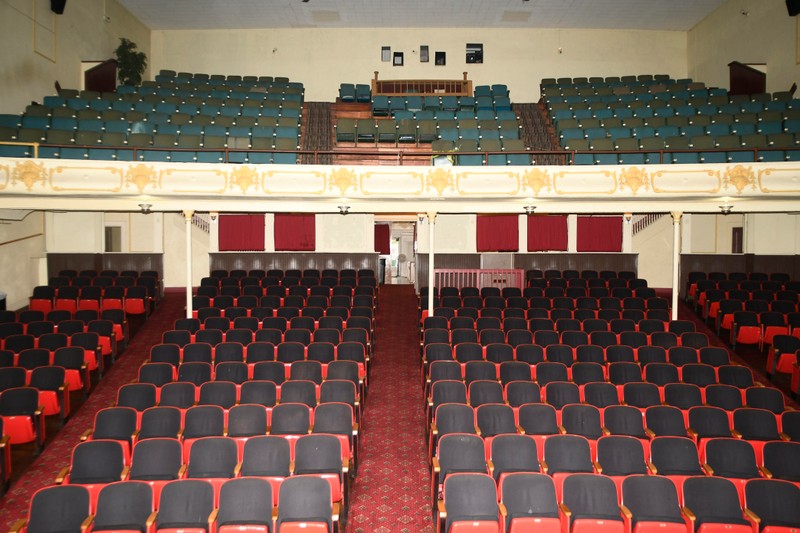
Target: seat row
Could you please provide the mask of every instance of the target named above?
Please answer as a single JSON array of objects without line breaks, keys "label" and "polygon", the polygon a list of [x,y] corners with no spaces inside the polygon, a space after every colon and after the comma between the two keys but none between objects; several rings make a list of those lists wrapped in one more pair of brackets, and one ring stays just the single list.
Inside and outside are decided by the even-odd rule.
[{"label": "seat row", "polygon": [[[440,481],[457,472],[489,473],[489,463],[504,463],[509,466],[509,457],[502,455],[492,455],[494,440],[516,440],[517,447],[516,470],[535,473],[544,472],[553,478],[557,486],[565,483],[572,476],[578,474],[600,474],[611,482],[608,486],[612,495],[621,493],[626,476],[637,475],[659,477],[668,481],[673,490],[681,487],[681,482],[691,476],[712,476],[726,478],[733,483],[734,491],[743,499],[747,483],[754,479],[769,479],[781,477],[796,487],[796,459],[800,449],[797,442],[775,441],[763,442],[770,465],[775,469],[775,473],[763,465],[764,457],[757,457],[751,441],[727,437],[714,437],[706,440],[698,447],[687,437],[656,437],[652,442],[625,435],[603,435],[594,440],[575,434],[562,434],[550,435],[539,441],[529,435],[503,434],[488,438],[466,433],[450,433],[439,438],[436,454],[433,458],[432,492],[435,503]],[[664,439],[679,455],[664,460],[675,468],[678,458],[683,459],[683,472],[659,467],[653,464],[654,453],[660,457]],[[544,449],[541,461],[537,451],[540,446]],[[656,453],[650,448],[657,443]]]},{"label": "seat row", "polygon": [[[619,332],[599,329],[591,332],[568,329],[559,332],[552,329],[512,329],[506,332],[500,329],[484,329],[480,331],[469,328],[448,330],[441,328],[433,328],[425,330],[422,337],[421,349],[424,356],[428,345],[451,345],[456,353],[470,353],[476,351],[486,353],[491,351],[499,357],[505,357],[504,352],[517,354],[521,346],[533,345],[545,349],[551,346],[563,346],[574,352],[581,346],[596,346],[608,352],[609,347],[619,345],[629,348],[631,352],[648,351],[648,356],[655,359],[666,358],[667,349],[679,354],[683,362],[693,362],[694,352],[689,351],[708,347],[708,340],[705,334],[690,332],[679,336],[671,332],[663,331],[663,325],[662,330],[649,332],[632,330]],[[530,323],[534,328],[538,327],[537,322],[552,326],[552,319],[534,319]],[[644,323],[657,325],[664,323],[657,320],[641,320],[640,324]],[[526,348],[526,357],[532,357],[531,348]],[[621,319],[620,322],[634,324],[632,320]],[[557,322],[563,321],[573,323],[572,319],[561,319]],[[601,320],[597,320],[600,325],[605,323]],[[505,344],[508,348],[498,348]]]},{"label": "seat row", "polygon": [[399,111],[406,111],[417,112],[425,109],[432,110],[440,109],[446,111],[477,110],[506,111],[511,110],[511,103],[508,95],[499,94],[495,96],[445,96],[441,97],[435,96],[399,96],[373,95],[371,107],[373,117],[390,116]]},{"label": "seat row", "polygon": [[[528,330],[532,332],[540,330],[554,330],[560,333],[567,331],[581,331],[589,334],[596,331],[610,331],[618,334],[627,331],[639,331],[647,333],[668,332],[677,336],[687,333],[694,333],[694,324],[688,321],[678,321],[641,318],[637,321],[632,318],[622,318],[619,309],[600,309],[582,308],[573,310],[561,308],[552,309],[536,308],[523,310],[519,308],[509,308],[502,314],[503,318],[479,313],[476,319],[466,314],[460,314],[450,317],[437,314],[424,317],[422,321],[422,331],[430,329],[447,329],[451,331],[458,329],[474,329],[480,332],[487,329],[502,329],[506,334],[512,330]],[[572,311],[562,318],[558,311]],[[628,309],[627,311],[643,311],[639,309]],[[607,314],[617,318],[604,318]],[[650,309],[649,311],[662,310],[667,309]]]},{"label": "seat row", "polygon": [[301,278],[305,277],[314,278],[350,278],[375,277],[375,273],[373,269],[354,269],[346,268],[338,270],[336,269],[323,269],[310,268],[306,269],[270,269],[266,270],[262,269],[253,269],[249,270],[239,269],[228,270],[220,269],[211,270],[210,277],[220,279],[229,277],[238,278],[251,277],[260,278],[276,278],[280,280],[285,277],[294,278]]},{"label": "seat row", "polygon": [[[530,376],[533,371],[527,370],[528,376],[522,375],[525,371],[507,363],[500,364],[504,382],[490,376],[481,375],[482,366],[469,362],[464,370],[465,378],[461,378],[458,369],[447,369],[447,374],[438,371],[432,375],[428,390],[428,419],[442,403],[461,403],[475,407],[486,404],[506,404],[517,410],[521,405],[545,403],[558,409],[565,405],[580,404],[599,409],[614,405],[633,406],[641,412],[650,407],[666,405],[686,411],[696,407],[711,407],[731,412],[743,407],[763,408],[776,415],[788,411],[778,389],[714,382],[701,386],[693,383],[673,381],[661,385],[643,381],[634,372],[632,378],[612,381],[567,381],[568,376],[550,371],[559,363],[538,363],[536,376]],[[631,363],[612,363],[613,367],[624,370],[631,367]],[[580,368],[590,364],[580,364]]]},{"label": "seat row", "polygon": [[[377,287],[377,280],[374,275],[369,276],[348,277],[326,276],[321,277],[315,276],[275,276],[217,277],[213,276],[202,278],[200,286],[221,288],[228,286],[238,286],[242,288],[249,286],[260,286],[265,289],[269,287],[280,287],[289,288],[299,286],[305,287],[309,290],[313,287],[326,287],[330,291],[338,287],[348,288],[351,294],[359,287],[366,287],[374,289]],[[340,294],[347,294],[347,289],[338,289]]]},{"label": "seat row", "polygon": [[[226,329],[208,328],[202,328],[193,333],[188,330],[170,330],[164,333],[161,342],[175,344],[181,347],[194,343],[202,343],[214,347],[223,343],[236,343],[243,346],[256,342],[271,342],[276,345],[287,343],[293,343],[305,348],[314,343],[325,343],[336,346],[352,342],[361,345],[364,350],[371,351],[371,340],[372,334],[369,325],[369,319],[365,319],[367,327],[347,327],[340,330],[336,328],[323,328],[300,326],[283,330],[279,326],[286,323],[284,318],[276,317],[272,319],[266,317],[260,328],[254,329],[247,327],[235,327]],[[226,319],[222,317],[208,317],[207,321],[213,320],[217,321]],[[240,317],[240,326],[248,317]],[[348,320],[352,323],[356,322],[352,319]]]},{"label": "seat row", "polygon": [[800,519],[795,510],[800,498],[800,489],[788,482],[777,480],[753,480],[746,492],[746,503],[742,503],[733,483],[723,478],[707,477],[693,477],[686,480],[684,494],[679,498],[674,484],[666,477],[636,475],[626,476],[620,485],[619,499],[614,491],[614,483],[609,477],[592,474],[577,474],[567,477],[559,487],[562,493],[559,498],[554,481],[542,474],[520,472],[510,474],[496,487],[491,477],[482,473],[453,473],[443,483],[444,496],[435,509],[437,532],[453,531],[461,526],[482,527],[484,531],[513,533],[533,530],[554,533],[589,531],[605,531],[611,533],[646,531],[692,532],[702,526],[702,531],[732,531],[750,533],[764,527],[770,531],[791,531],[784,524],[794,524]]},{"label": "seat row", "polygon": [[[331,503],[333,498],[330,483],[317,475],[296,475],[289,478],[274,492],[268,480],[256,477],[233,478],[226,481],[219,487],[218,497],[212,484],[203,479],[178,479],[165,484],[164,489],[156,499],[152,485],[142,481],[119,481],[105,485],[98,493],[94,510],[90,491],[81,485],[52,486],[41,489],[33,495],[27,517],[20,519],[12,525],[11,531],[18,533],[48,530],[58,527],[80,530],[82,526],[100,530],[120,530],[131,527],[146,533],[179,529],[196,529],[216,533],[229,533],[246,528],[253,531],[273,532],[276,527],[286,530],[312,527],[323,528],[334,533],[339,531],[340,505]],[[279,498],[284,504],[274,505]]]},{"label": "seat row", "polygon": [[[174,358],[157,351],[152,359],[139,367],[138,378],[140,383],[150,383],[158,387],[174,382],[185,382],[199,387],[212,382],[225,382],[229,385],[209,386],[234,401],[238,401],[241,385],[250,380],[270,381],[279,386],[286,381],[298,381],[309,382],[315,385],[313,399],[319,396],[319,387],[323,382],[336,381],[345,379],[351,382],[355,393],[365,388],[367,366],[363,361],[345,358],[332,360],[325,362],[304,359],[288,361],[270,359],[253,361],[235,361],[229,360],[212,363],[206,357],[201,360],[192,354],[184,360],[175,363]],[[302,388],[308,386],[293,386],[298,394],[307,392]],[[334,386],[329,384],[328,389],[336,390]],[[199,401],[200,390],[195,395]],[[230,384],[237,386],[234,392]]]},{"label": "seat row", "polygon": [[290,78],[281,76],[262,75],[258,76],[250,75],[230,75],[199,73],[179,72],[168,69],[161,69],[155,82],[143,82],[142,85],[147,86],[152,84],[179,83],[187,83],[192,84],[212,82],[224,83],[224,85],[229,86],[250,85],[254,84],[259,85],[264,83],[273,84],[280,86],[302,86],[301,82],[291,82]]},{"label": "seat row", "polygon": [[[615,392],[609,388],[610,396],[619,396],[619,401],[624,401],[625,385],[631,383],[644,384],[629,388],[631,393],[649,394],[652,399],[685,406],[709,403],[731,409],[747,405],[768,408],[779,413],[786,408],[783,398],[776,388],[751,385],[752,375],[735,365],[724,365],[717,367],[702,363],[691,363],[678,367],[671,363],[654,362],[641,365],[631,362],[621,361],[605,364],[594,362],[577,362],[569,367],[557,361],[545,361],[534,364],[517,361],[504,361],[500,363],[484,360],[471,360],[464,363],[452,360],[438,360],[432,362],[427,374],[427,390],[435,383],[446,380],[464,383],[464,388],[456,384],[448,385],[457,391],[463,388],[469,397],[469,386],[478,381],[488,381],[479,387],[499,399],[508,393],[504,388],[513,381],[535,382],[542,388],[553,382],[564,384],[553,388],[569,395],[570,400],[586,401],[586,396],[580,396],[581,387],[590,383],[608,383],[617,388]],[[532,401],[547,400],[547,394],[540,396],[531,387]],[[675,384],[692,386],[673,387],[667,392],[667,386]],[[716,385],[726,386],[708,389]]]},{"label": "seat row", "polygon": [[[19,312],[9,311],[0,311],[0,339],[15,334],[31,334],[38,336],[44,333],[59,332],[58,328],[61,323],[65,322],[60,332],[70,334],[87,330],[89,322],[100,321],[91,330],[103,336],[110,336],[105,333],[105,321],[110,321],[113,325],[112,329],[118,346],[122,348],[127,343],[129,336],[127,320],[123,309],[109,309],[99,312],[93,309],[78,310],[73,313],[67,310],[53,310],[46,313],[40,310],[27,309]],[[82,322],[85,326],[83,330],[72,320]],[[27,331],[30,326],[31,332]],[[50,324],[54,325],[52,330]],[[101,344],[106,341],[101,340]]]},{"label": "seat row", "polygon": [[[608,296],[607,289],[590,289],[589,291],[603,291],[604,296],[592,294],[588,295],[586,289],[574,287],[565,290],[559,287],[552,287],[544,290],[527,288],[524,292],[529,296],[462,296],[448,296],[434,297],[434,308],[470,308],[481,310],[488,308],[503,310],[514,308],[524,311],[532,309],[548,310],[557,309],[573,310],[580,309],[597,311],[602,309],[619,311],[628,310],[669,310],[669,304],[666,299],[653,296],[633,296],[633,294],[641,294],[646,289],[637,289],[635,293],[627,289],[614,289],[615,296]],[[424,298],[419,302],[427,308],[427,302]]]},{"label": "seat row", "polygon": [[[211,404],[183,406],[161,405],[149,407],[140,412],[130,407],[120,406],[105,408],[97,413],[92,427],[81,436],[81,442],[115,442],[113,453],[119,457],[118,464],[131,465],[131,456],[136,459],[136,448],[140,443],[156,439],[169,439],[174,442],[166,446],[174,448],[176,443],[181,447],[184,458],[188,458],[194,445],[201,440],[211,438],[223,439],[228,442],[222,446],[232,447],[232,464],[241,461],[245,446],[250,439],[261,440],[263,445],[273,448],[277,447],[293,451],[297,440],[304,435],[322,433],[336,435],[341,442],[342,451],[335,454],[346,461],[346,465],[352,468],[354,455],[358,442],[358,423],[351,406],[340,402],[327,402],[312,407],[294,403],[285,403],[269,406],[261,404],[238,404],[227,409]],[[163,445],[152,444],[163,452]],[[272,435],[272,439],[260,439],[266,435]],[[277,438],[283,439],[284,443],[276,442]],[[145,461],[154,459],[145,457]]]},{"label": "seat row", "polygon": [[581,344],[574,346],[567,344],[555,343],[544,345],[527,343],[514,345],[503,343],[493,343],[484,345],[474,343],[460,343],[454,346],[447,343],[430,343],[423,345],[422,358],[423,365],[428,365],[436,361],[456,361],[462,364],[472,361],[487,361],[497,364],[514,361],[530,364],[536,364],[548,360],[561,363],[570,367],[577,363],[593,363],[602,364],[623,362],[644,365],[651,363],[670,363],[680,368],[689,364],[705,364],[715,368],[730,364],[730,357],[726,348],[706,346],[697,348],[692,346],[674,346],[667,348],[655,345],[632,346],[617,344]]}]

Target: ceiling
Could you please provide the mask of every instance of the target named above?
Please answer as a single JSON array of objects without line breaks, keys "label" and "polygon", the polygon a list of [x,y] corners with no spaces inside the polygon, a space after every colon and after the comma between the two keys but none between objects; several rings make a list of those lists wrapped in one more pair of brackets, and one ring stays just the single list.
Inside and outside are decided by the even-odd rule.
[{"label": "ceiling", "polygon": [[151,30],[211,29],[395,27],[510,28],[579,28],[664,30],[687,31],[728,0],[169,0],[118,0]]}]

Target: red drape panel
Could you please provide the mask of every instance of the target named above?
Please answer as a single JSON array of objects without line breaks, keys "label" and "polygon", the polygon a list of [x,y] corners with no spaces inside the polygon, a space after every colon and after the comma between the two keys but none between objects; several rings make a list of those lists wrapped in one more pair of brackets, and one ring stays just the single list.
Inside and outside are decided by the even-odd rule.
[{"label": "red drape panel", "polygon": [[529,252],[544,251],[566,251],[568,247],[567,215],[532,215],[527,217],[527,249]]},{"label": "red drape panel", "polygon": [[218,215],[219,251],[265,251],[265,223],[263,214],[249,215],[245,214]]},{"label": "red drape panel", "polygon": [[622,252],[622,217],[603,217],[579,216],[577,222],[577,252]]},{"label": "red drape panel", "polygon": [[275,251],[315,251],[315,214],[290,214],[276,213],[274,216],[274,233]]},{"label": "red drape panel", "polygon": [[375,224],[374,229],[374,250],[381,255],[390,255],[390,224]]},{"label": "red drape panel", "polygon": [[518,215],[477,215],[477,252],[506,252],[511,251],[516,252],[519,248],[519,238]]}]

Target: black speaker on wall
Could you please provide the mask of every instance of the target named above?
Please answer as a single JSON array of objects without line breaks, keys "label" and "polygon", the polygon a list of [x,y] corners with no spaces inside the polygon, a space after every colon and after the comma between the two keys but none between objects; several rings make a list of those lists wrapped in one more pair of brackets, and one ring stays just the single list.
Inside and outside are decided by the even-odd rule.
[{"label": "black speaker on wall", "polygon": [[51,0],[51,9],[54,13],[59,14],[63,14],[65,8],[66,0]]},{"label": "black speaker on wall", "polygon": [[800,0],[786,0],[786,4],[789,16],[797,16],[800,12]]}]

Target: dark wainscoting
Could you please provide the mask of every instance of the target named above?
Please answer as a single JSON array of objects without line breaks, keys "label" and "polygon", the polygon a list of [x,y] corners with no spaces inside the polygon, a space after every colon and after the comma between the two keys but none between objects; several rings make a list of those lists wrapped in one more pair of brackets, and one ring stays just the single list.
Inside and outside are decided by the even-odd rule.
[{"label": "dark wainscoting", "polygon": [[699,271],[704,272],[722,272],[727,274],[733,272],[742,272],[746,273],[759,272],[768,274],[779,273],[786,273],[794,280],[800,279],[800,256],[792,255],[766,255],[744,254],[681,254],[681,295],[684,295],[689,272]]},{"label": "dark wainscoting", "polygon": [[379,256],[375,253],[210,253],[209,258],[209,270],[249,270],[260,269],[264,270],[277,269],[285,270],[290,269],[338,269],[373,269],[377,276],[379,272]]},{"label": "dark wainscoting", "polygon": [[562,254],[542,253],[540,254],[514,254],[514,261],[515,267],[525,270],[537,269],[543,271],[551,269],[556,270],[575,270],[579,271],[586,270],[608,270],[617,272],[622,271],[629,271],[638,272],[638,254],[610,253],[606,254],[584,253],[566,253]]},{"label": "dark wainscoting", "polygon": [[57,276],[60,270],[71,269],[79,271],[84,270],[115,270],[119,271],[128,270],[138,271],[153,270],[159,272],[159,277],[163,279],[163,254],[147,253],[124,253],[104,254],[82,253],[47,253],[48,277]]},{"label": "dark wainscoting", "polygon": [[[637,271],[638,254],[546,254],[513,254],[514,266],[522,270],[538,269],[543,271],[548,269],[565,270],[588,270]],[[481,264],[481,253],[473,254],[435,254],[435,268],[460,269],[479,269]],[[428,254],[417,254],[417,287],[427,286],[428,274]]]}]

